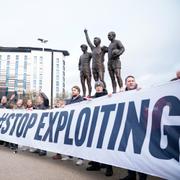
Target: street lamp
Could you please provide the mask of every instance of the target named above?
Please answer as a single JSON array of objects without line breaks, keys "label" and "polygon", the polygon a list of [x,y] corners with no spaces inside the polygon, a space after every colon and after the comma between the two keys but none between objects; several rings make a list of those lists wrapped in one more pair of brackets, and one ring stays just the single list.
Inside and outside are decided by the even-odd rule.
[{"label": "street lamp", "polygon": [[42,43],[47,43],[49,41],[41,38],[36,39],[38,40]]},{"label": "street lamp", "polygon": [[48,42],[48,40],[40,38],[36,39],[42,43],[42,50],[44,53],[44,44]]},{"label": "street lamp", "polygon": [[[53,53],[52,53],[51,68],[51,109],[53,105]],[[48,42],[48,40],[41,38],[36,39],[42,43],[42,59],[44,62],[44,56],[43,58],[44,54],[44,44]]]}]

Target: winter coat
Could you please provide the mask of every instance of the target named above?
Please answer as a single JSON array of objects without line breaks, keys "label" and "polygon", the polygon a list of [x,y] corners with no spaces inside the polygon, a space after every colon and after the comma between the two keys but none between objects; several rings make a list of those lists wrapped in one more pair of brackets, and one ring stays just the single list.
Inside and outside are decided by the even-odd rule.
[{"label": "winter coat", "polygon": [[71,98],[66,100],[66,105],[71,104],[77,103],[83,101],[84,100],[82,96],[78,95],[80,96],[72,97]]}]

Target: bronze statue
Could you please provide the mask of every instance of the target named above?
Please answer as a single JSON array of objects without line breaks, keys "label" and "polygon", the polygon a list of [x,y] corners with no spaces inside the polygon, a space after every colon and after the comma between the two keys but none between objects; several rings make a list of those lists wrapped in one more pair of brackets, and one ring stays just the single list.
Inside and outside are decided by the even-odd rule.
[{"label": "bronze statue", "polygon": [[94,38],[94,46],[90,40],[87,30],[85,29],[84,31],[87,42],[92,51],[92,69],[93,77],[95,81],[99,81],[99,80],[105,83],[104,80],[104,69],[103,67],[102,58],[104,58],[104,54],[101,47],[100,48],[101,39],[97,37]]},{"label": "bronze statue", "polygon": [[[124,46],[122,45],[121,41],[115,39],[116,35],[115,32],[109,32],[108,35],[108,39],[112,42],[109,44],[108,51],[108,69],[109,73],[112,83],[113,93],[116,93],[116,88],[118,83],[120,90],[123,86],[123,82],[121,76],[121,62],[119,57],[122,55],[125,50]],[[116,78],[117,79],[117,83],[116,82]]]},{"label": "bronze statue", "polygon": [[102,51],[101,59],[102,65],[102,77],[103,81],[102,82],[104,83],[104,87],[106,90],[106,84],[104,80],[105,68],[104,64],[105,58],[104,59],[105,53],[109,52],[108,51],[108,47],[107,46],[103,46],[101,47]]},{"label": "bronze statue", "polygon": [[88,52],[87,51],[88,48],[87,45],[83,44],[80,46],[83,53],[80,57],[79,60],[79,64],[80,76],[82,87],[83,92],[83,96],[86,96],[86,90],[85,81],[87,81],[88,90],[89,92],[88,96],[91,96],[92,87],[91,84],[91,74],[90,63],[92,56],[92,54]]}]

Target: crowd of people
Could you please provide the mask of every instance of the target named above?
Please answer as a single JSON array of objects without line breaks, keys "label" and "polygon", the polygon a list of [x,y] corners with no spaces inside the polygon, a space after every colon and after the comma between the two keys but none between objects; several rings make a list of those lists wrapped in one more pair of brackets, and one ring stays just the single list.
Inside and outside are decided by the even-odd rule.
[{"label": "crowd of people", "polygon": [[[44,110],[49,108],[49,101],[47,97],[44,93],[40,92],[37,96],[35,102],[33,102],[31,98],[25,98],[27,99],[20,98],[16,100],[15,99],[15,95],[12,95],[8,101],[6,96],[2,96],[1,99],[0,108],[15,109],[26,109],[27,111],[31,111],[34,109],[40,110]],[[111,92],[109,95],[106,88],[103,82],[101,81],[96,81],[95,84],[95,93],[93,96],[89,97],[90,96],[86,97],[80,95],[81,91],[79,86],[73,86],[71,89],[72,94],[70,98],[66,100],[62,99],[56,99],[54,106],[54,108],[63,108],[69,104],[73,104],[76,103],[93,98],[96,98],[101,97],[106,95],[111,96]],[[38,153],[40,157],[41,156],[44,156],[48,153],[44,150],[38,149],[31,147],[22,146],[8,142],[3,142],[5,141],[0,140],[0,144],[12,149],[15,153],[19,150],[28,150],[33,153]],[[98,171],[103,168],[106,170],[105,173],[106,176],[112,176],[113,174],[113,168],[111,165],[103,164],[98,162],[90,161],[87,168],[85,169],[88,171]],[[124,91],[136,90],[140,89],[137,84],[134,75],[130,75],[125,78],[125,87]],[[125,180],[133,180],[137,179],[137,175],[135,174],[138,174],[140,180],[145,180],[147,179],[147,175],[143,173],[130,170],[128,170],[128,175],[122,179]],[[58,153],[52,157],[55,160],[60,159],[65,161],[66,160],[71,160],[74,158],[71,156],[62,155]],[[80,166],[84,163],[84,159],[78,158],[76,162],[76,165]],[[170,81],[172,81],[180,79],[180,71],[177,71],[176,75],[177,76]]]},{"label": "crowd of people", "polygon": [[[48,109],[49,107],[49,101],[46,95],[42,92],[37,95],[35,102],[33,102],[32,98],[19,98],[17,99],[14,94],[8,99],[7,100],[7,96],[2,96],[1,99],[0,108],[11,109],[26,109],[28,111],[35,109],[39,109],[43,110],[44,109]],[[0,141],[0,144],[5,146],[13,150],[15,151],[13,152],[17,152],[18,146],[17,144],[10,143],[8,142]],[[40,156],[46,155],[46,152],[43,150],[37,150],[33,148],[30,148],[30,152],[34,152],[34,151],[38,152]],[[24,150],[26,150],[28,147],[23,146],[19,146],[19,149]]]}]

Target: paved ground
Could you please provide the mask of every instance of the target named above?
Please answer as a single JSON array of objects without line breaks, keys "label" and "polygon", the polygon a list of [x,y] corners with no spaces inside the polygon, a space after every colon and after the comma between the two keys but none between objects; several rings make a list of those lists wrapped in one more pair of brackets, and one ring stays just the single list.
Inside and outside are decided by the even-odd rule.
[{"label": "paved ground", "polygon": [[[39,157],[37,154],[31,153],[27,151],[19,151],[18,153],[14,154],[12,150],[6,148],[1,145],[0,148],[0,180],[117,180],[121,177],[123,177],[126,175],[127,171],[124,170],[119,168],[113,168],[115,174],[111,177],[106,177],[104,174],[104,170],[99,171],[95,172],[89,172],[85,170],[86,166],[87,166],[87,162],[82,166],[77,166],[75,165],[75,161],[68,161],[54,160],[50,157],[55,154],[53,153],[48,152],[48,155],[43,157]],[[148,176],[148,180],[160,180],[160,178],[156,178],[151,176]]]}]

